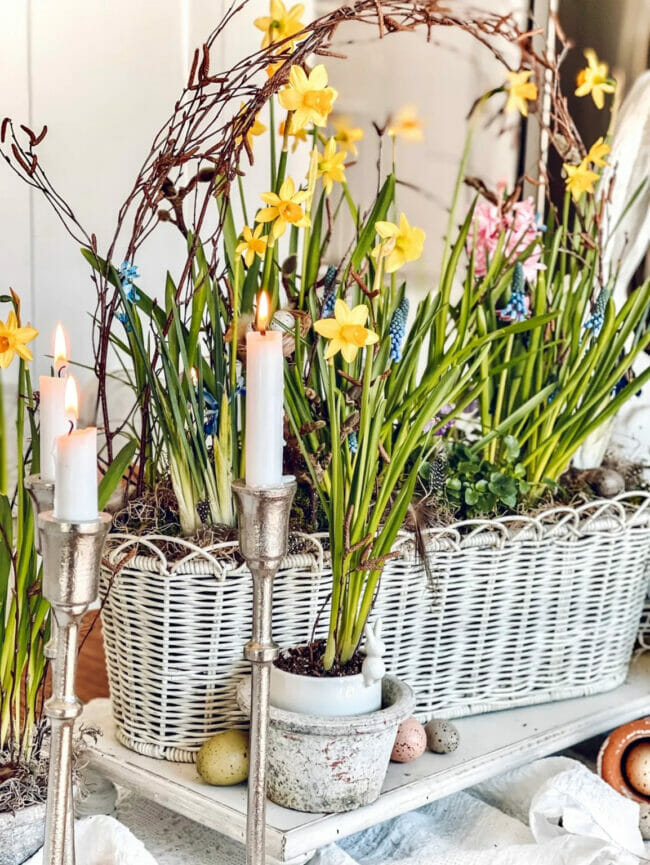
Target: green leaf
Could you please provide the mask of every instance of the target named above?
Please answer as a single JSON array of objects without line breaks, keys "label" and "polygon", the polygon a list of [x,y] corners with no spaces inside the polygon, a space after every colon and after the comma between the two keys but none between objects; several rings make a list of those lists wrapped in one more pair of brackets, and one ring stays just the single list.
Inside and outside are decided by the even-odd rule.
[{"label": "green leaf", "polygon": [[504,437],[503,442],[505,448],[507,461],[510,462],[514,461],[520,454],[520,448],[516,438],[509,434]]},{"label": "green leaf", "polygon": [[100,511],[104,509],[126,470],[131,463],[135,455],[137,448],[137,442],[131,439],[120,451],[115,457],[113,461],[108,468],[99,485],[98,492],[98,503]]},{"label": "green leaf", "polygon": [[358,241],[351,258],[351,266],[354,271],[358,271],[364,259],[368,254],[374,244],[376,235],[375,222],[385,220],[390,206],[394,198],[395,190],[395,176],[391,173],[386,179],[381,189],[370,214],[359,236]]}]

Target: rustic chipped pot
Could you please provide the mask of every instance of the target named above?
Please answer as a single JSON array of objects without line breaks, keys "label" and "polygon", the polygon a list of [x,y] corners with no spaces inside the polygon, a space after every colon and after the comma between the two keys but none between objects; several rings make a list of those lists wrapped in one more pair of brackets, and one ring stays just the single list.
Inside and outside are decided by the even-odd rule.
[{"label": "rustic chipped pot", "polygon": [[[320,716],[294,713],[271,706],[269,727],[267,795],[275,803],[291,809],[312,813],[332,813],[349,811],[375,801],[381,792],[398,726],[412,714],[416,699],[411,688],[393,676],[386,676],[383,681],[383,708],[366,714],[343,717]],[[238,703],[245,713],[250,713],[250,679],[244,679],[238,687]]]},{"label": "rustic chipped pot", "polygon": [[39,803],[27,807],[12,814],[7,812],[0,813],[0,865],[21,865],[42,847],[44,839],[45,813],[45,803]]}]

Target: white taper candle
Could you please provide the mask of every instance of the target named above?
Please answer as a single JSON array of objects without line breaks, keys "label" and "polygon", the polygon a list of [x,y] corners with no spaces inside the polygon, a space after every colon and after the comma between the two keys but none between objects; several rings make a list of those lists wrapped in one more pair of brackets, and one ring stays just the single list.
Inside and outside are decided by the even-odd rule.
[{"label": "white taper candle", "polygon": [[278,486],[282,481],[283,457],[283,416],[284,394],[282,332],[267,329],[270,318],[270,305],[267,293],[262,291],[258,304],[257,319],[258,331],[247,332],[246,341],[246,428],[245,451],[245,478],[247,486],[256,487]]},{"label": "white taper candle", "polygon": [[70,431],[56,439],[55,482],[54,503],[54,517],[60,520],[74,522],[82,522],[96,520],[98,515],[97,460],[97,432],[95,426],[80,430],[73,429],[78,413],[78,395],[74,379],[71,375],[66,381],[66,412]]},{"label": "white taper candle", "polygon": [[67,365],[67,348],[65,334],[62,326],[59,322],[55,330],[54,339],[54,365],[55,376],[39,376],[40,456],[40,473],[42,480],[53,481],[55,476],[55,445],[57,437],[69,430],[69,424],[66,417],[65,402],[66,379],[61,375]]}]

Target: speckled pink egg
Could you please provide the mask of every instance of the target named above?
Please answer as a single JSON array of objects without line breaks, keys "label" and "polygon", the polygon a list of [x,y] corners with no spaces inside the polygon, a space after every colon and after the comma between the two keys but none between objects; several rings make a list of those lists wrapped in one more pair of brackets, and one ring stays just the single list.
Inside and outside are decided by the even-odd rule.
[{"label": "speckled pink egg", "polygon": [[423,726],[414,717],[410,717],[399,726],[391,755],[392,762],[406,763],[417,759],[423,754],[426,748],[427,740],[426,733]]},{"label": "speckled pink egg", "polygon": [[646,797],[650,796],[650,743],[642,741],[632,746],[628,752],[625,762],[625,768],[628,780],[632,787],[639,793]]}]

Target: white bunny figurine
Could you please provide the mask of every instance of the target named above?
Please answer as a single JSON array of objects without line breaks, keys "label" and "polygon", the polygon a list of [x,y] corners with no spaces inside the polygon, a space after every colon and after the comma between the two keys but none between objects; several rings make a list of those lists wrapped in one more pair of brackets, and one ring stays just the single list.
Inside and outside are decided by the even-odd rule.
[{"label": "white bunny figurine", "polygon": [[381,629],[381,619],[379,618],[375,621],[374,630],[368,622],[364,630],[366,641],[363,651],[366,656],[362,665],[362,671],[365,686],[369,687],[378,681],[382,680],[386,671],[383,656],[386,650],[385,643],[380,639]]}]

